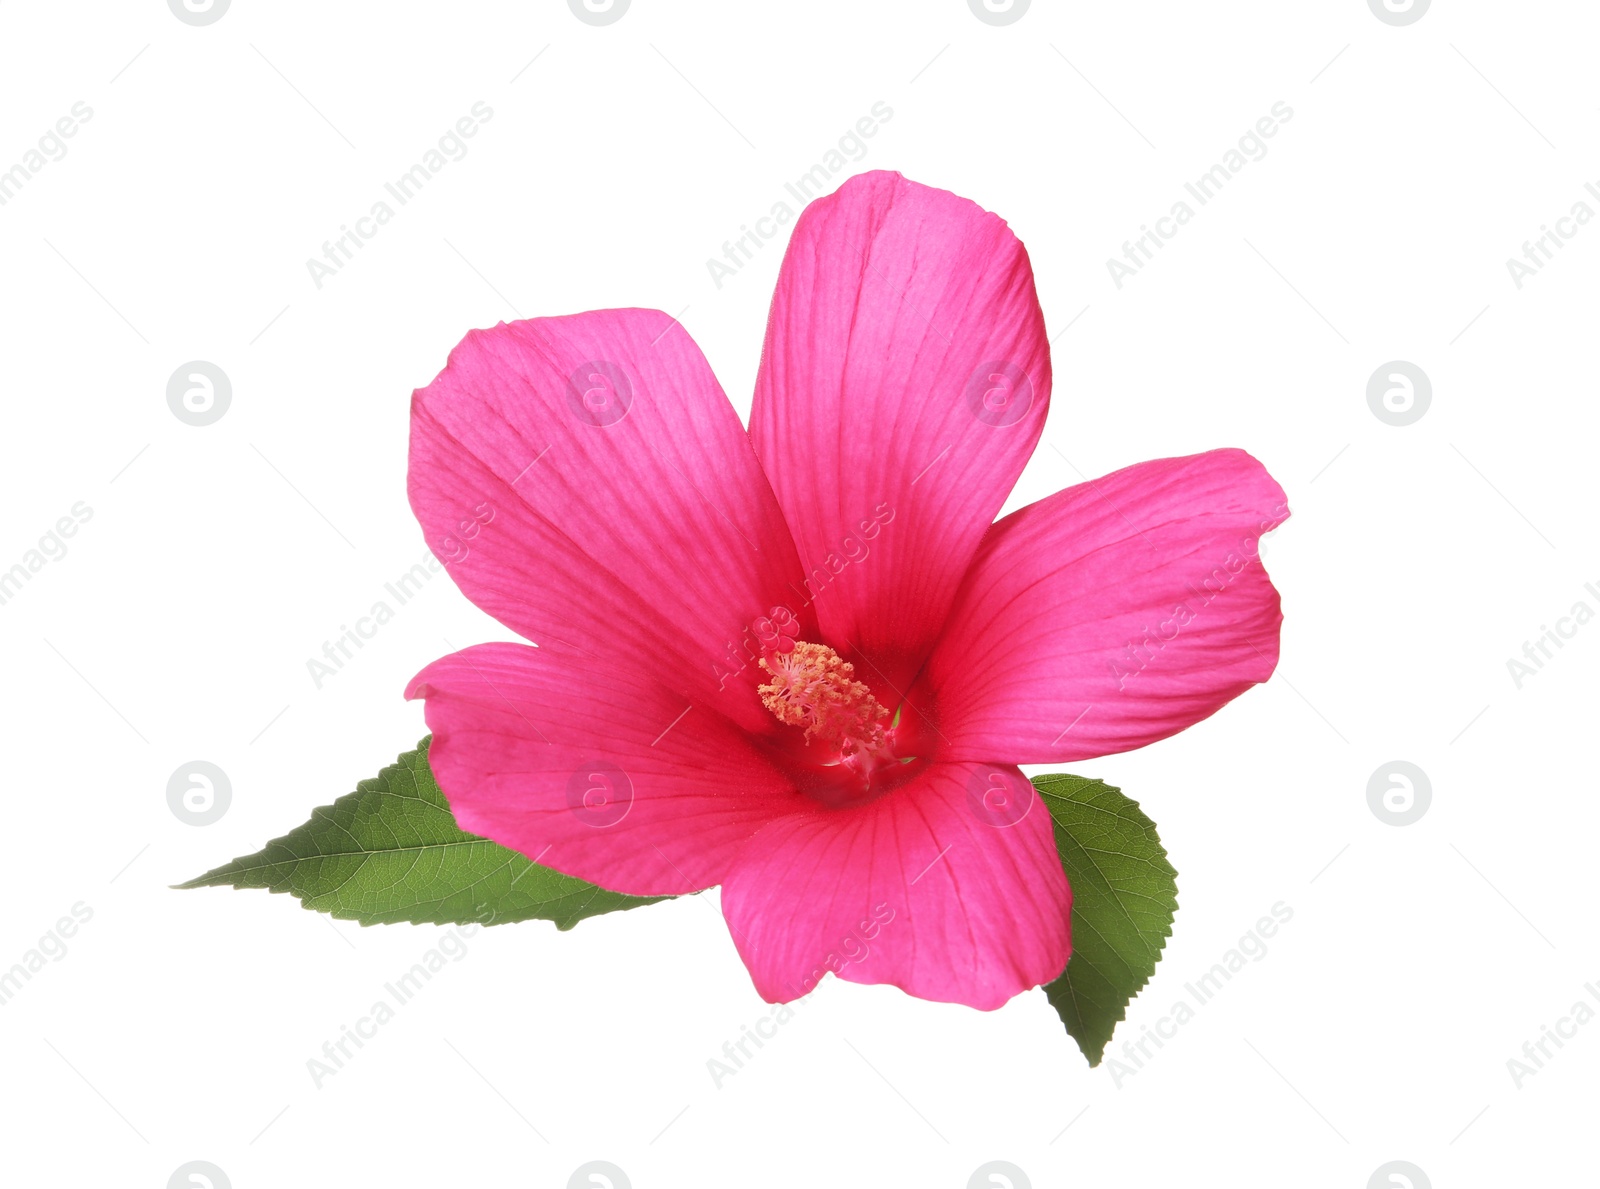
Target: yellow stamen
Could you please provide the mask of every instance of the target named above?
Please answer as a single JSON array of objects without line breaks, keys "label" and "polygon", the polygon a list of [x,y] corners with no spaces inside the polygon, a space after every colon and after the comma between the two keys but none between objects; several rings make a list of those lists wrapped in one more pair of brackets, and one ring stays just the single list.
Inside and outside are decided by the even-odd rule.
[{"label": "yellow stamen", "polygon": [[790,652],[770,654],[759,659],[760,667],[772,676],[771,682],[758,687],[763,704],[783,723],[804,728],[807,744],[816,736],[838,747],[841,755],[848,758],[860,751],[875,752],[885,744],[885,733],[881,722],[888,714],[865,684],[853,678],[854,667],[826,645],[797,641]]}]

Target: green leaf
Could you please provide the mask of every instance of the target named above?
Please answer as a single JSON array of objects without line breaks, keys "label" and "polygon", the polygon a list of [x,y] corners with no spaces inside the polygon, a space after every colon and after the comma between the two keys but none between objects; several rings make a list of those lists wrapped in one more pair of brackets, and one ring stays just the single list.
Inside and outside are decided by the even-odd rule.
[{"label": "green leaf", "polygon": [[564,930],[585,918],[651,903],[667,897],[641,898],[608,891],[533,863],[519,853],[459,829],[426,761],[430,736],[373,779],[359,781],[356,791],[312,812],[310,820],[252,855],[240,857],[178,887],[230,886],[292,893],[309,908],[366,925],[404,922],[442,924],[501,924],[535,918],[551,920]]},{"label": "green leaf", "polygon": [[1071,920],[1073,953],[1062,976],[1045,987],[1047,997],[1092,1067],[1098,1065],[1129,1002],[1149,980],[1169,935],[1176,907],[1176,871],[1169,862],[1154,825],[1135,802],[1104,782],[1065,774],[1038,776],[1033,781],[1054,821],[1056,844],[1073,893]]}]

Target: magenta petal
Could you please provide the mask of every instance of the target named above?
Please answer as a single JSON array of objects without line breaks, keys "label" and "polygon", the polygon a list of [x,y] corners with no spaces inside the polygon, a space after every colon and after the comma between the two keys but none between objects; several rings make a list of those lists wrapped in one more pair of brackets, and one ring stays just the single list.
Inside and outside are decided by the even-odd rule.
[{"label": "magenta petal", "polygon": [[751,437],[791,527],[825,639],[862,652],[889,683],[903,689],[928,654],[971,557],[1032,452],[1045,418],[1051,380],[1048,347],[1027,253],[1002,219],[951,193],[913,183],[894,173],[874,172],[851,178],[834,194],[808,205],[795,227],[774,296],[752,410]]},{"label": "magenta petal", "polygon": [[1042,499],[998,522],[986,538],[913,700],[924,708],[931,697],[942,739],[941,758],[1043,763],[1089,758],[1126,751],[1167,737],[1212,714],[1253,684],[1267,680],[1277,663],[1281,615],[1278,596],[1258,556],[1259,538],[1289,515],[1283,491],[1258,461],[1241,450],[1229,449],[1143,463]]},{"label": "magenta petal", "polygon": [[584,665],[573,658],[516,643],[484,644],[441,658],[412,680],[406,697],[426,699],[426,720],[433,734],[428,760],[460,826],[516,850],[543,865],[611,890],[640,895],[671,895],[701,890],[721,881],[742,844],[763,825],[794,809],[799,795],[735,725],[702,707],[688,708],[680,696],[625,672]]},{"label": "magenta petal", "polygon": [[774,726],[754,694],[754,665],[725,681],[747,656],[727,657],[751,621],[779,603],[792,603],[799,567],[791,536],[742,426],[698,348],[684,329],[658,310],[611,310],[513,323],[470,333],[452,353],[447,368],[413,399],[409,493],[430,545],[469,598],[512,629],[544,646],[569,646],[600,661],[646,668],[651,678],[758,731]]},{"label": "magenta petal", "polygon": [[1062,972],[1070,952],[1070,892],[1057,852],[1049,813],[1016,767],[936,763],[911,783],[861,808],[796,813],[769,824],[749,842],[724,881],[721,903],[733,937],[760,994],[771,1003],[804,996],[830,970],[850,982],[892,984],[919,998],[994,1009],[1027,988],[1051,981]]}]

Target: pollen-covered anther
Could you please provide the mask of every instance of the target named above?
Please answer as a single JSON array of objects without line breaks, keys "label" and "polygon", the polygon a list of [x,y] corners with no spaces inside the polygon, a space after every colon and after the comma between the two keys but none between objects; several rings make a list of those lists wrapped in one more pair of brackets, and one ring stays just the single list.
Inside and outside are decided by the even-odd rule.
[{"label": "pollen-covered anther", "polygon": [[789,652],[764,654],[758,664],[771,675],[771,681],[758,687],[764,705],[783,723],[803,728],[807,744],[815,737],[838,747],[841,756],[848,759],[859,752],[876,752],[885,745],[883,722],[888,713],[863,683],[853,678],[854,667],[826,645],[797,640]]}]

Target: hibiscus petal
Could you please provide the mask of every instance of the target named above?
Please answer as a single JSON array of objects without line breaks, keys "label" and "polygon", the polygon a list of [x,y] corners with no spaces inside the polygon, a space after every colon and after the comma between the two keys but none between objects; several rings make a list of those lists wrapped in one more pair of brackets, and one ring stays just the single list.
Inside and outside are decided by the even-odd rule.
[{"label": "hibiscus petal", "polygon": [[888,684],[903,690],[927,656],[977,544],[1014,485],[1042,430],[1051,383],[1048,347],[1027,253],[1002,219],[951,193],[912,183],[895,173],[875,172],[851,178],[834,194],[808,205],[795,227],[774,295],[751,417],[751,437],[793,532],[826,641],[859,650]]},{"label": "hibiscus petal", "polygon": [[1241,450],[1229,449],[1143,463],[1042,499],[998,522],[986,537],[912,701],[935,716],[940,734],[940,758],[1037,763],[1093,758],[1149,745],[1205,718],[1273,671],[1279,652],[1280,600],[1259,558],[1259,537],[1288,517],[1284,493],[1259,462]]},{"label": "hibiscus petal", "polygon": [[543,865],[614,891],[638,895],[672,895],[700,890],[720,882],[742,844],[763,825],[794,809],[800,796],[743,732],[724,718],[625,672],[584,665],[575,658],[512,642],[476,646],[435,661],[411,681],[405,696],[426,699],[426,720],[433,734],[428,760],[459,824]]},{"label": "hibiscus petal", "polygon": [[779,604],[792,604],[799,567],[792,539],[739,421],[694,341],[672,318],[652,310],[609,310],[513,323],[470,333],[452,353],[447,368],[413,399],[409,494],[430,545],[468,597],[511,629],[543,645],[569,645],[602,661],[638,666],[647,658],[651,675],[697,704],[709,704],[758,732],[775,726],[754,692],[756,669],[739,645],[750,622]]},{"label": "hibiscus petal", "polygon": [[931,766],[910,783],[862,807],[844,810],[818,809],[781,818],[757,833],[733,865],[721,891],[723,913],[759,993],[770,1002],[785,1002],[808,993],[829,969],[850,982],[892,984],[919,998],[993,1009],[1027,989],[1059,976],[1070,953],[1070,892],[1057,852],[1050,815],[1016,767],[939,763]]}]

